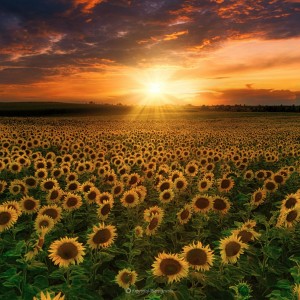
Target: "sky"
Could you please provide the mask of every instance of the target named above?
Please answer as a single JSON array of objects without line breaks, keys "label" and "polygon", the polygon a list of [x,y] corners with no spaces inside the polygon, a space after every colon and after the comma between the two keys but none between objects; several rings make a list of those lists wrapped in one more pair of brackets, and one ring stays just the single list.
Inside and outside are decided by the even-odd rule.
[{"label": "sky", "polygon": [[205,105],[227,104],[266,105],[300,105],[300,0],[187,0],[26,0],[0,0],[0,101],[57,101],[135,104],[182,104]]}]

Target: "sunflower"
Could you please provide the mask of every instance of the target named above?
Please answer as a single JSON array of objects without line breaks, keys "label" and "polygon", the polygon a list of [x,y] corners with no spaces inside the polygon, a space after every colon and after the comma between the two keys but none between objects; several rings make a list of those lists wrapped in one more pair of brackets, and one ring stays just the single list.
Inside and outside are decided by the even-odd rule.
[{"label": "sunflower", "polygon": [[61,217],[62,208],[56,205],[57,204],[53,204],[51,205],[44,206],[39,210],[38,214],[41,215],[46,215],[52,218],[54,222],[55,223],[59,222],[62,216]]},{"label": "sunflower", "polygon": [[197,164],[192,162],[193,163],[188,163],[185,168],[185,173],[189,176],[193,177],[197,175],[199,168],[198,170],[198,166]]},{"label": "sunflower", "polygon": [[263,188],[268,192],[275,192],[278,188],[278,184],[273,180],[268,180],[270,179],[266,180],[265,180]]},{"label": "sunflower", "polygon": [[1,207],[6,207],[10,209],[14,209],[16,212],[18,216],[18,217],[22,214],[22,210],[20,205],[19,202],[12,200],[11,201],[7,201],[3,203],[2,203]]},{"label": "sunflower", "polygon": [[213,205],[213,198],[207,194],[203,195],[197,194],[199,195],[194,196],[191,203],[193,207],[193,211],[197,213],[199,212],[203,213],[207,213],[208,211],[212,209]]},{"label": "sunflower", "polygon": [[156,214],[151,217],[151,218],[148,225],[147,226],[145,231],[146,235],[150,236],[154,234],[156,234],[155,233],[159,227],[162,221],[162,219],[161,215]]},{"label": "sunflower", "polygon": [[139,238],[143,237],[143,233],[144,231],[142,227],[140,226],[136,226],[134,229],[134,233],[137,238]]},{"label": "sunflower", "polygon": [[91,249],[97,249],[100,247],[106,248],[112,245],[117,235],[116,232],[116,227],[111,225],[104,225],[104,223],[100,224],[98,225],[100,226],[95,226],[93,227],[93,231],[92,233],[88,235],[88,239],[87,243]]},{"label": "sunflower", "polygon": [[31,189],[32,188],[36,188],[38,184],[38,180],[33,176],[27,176],[29,177],[25,177],[23,180],[24,183],[26,184],[27,188]]},{"label": "sunflower", "polygon": [[102,220],[106,220],[113,206],[113,200],[103,200],[105,201],[101,204],[100,204],[98,209],[97,210],[97,214],[101,221]]},{"label": "sunflower", "polygon": [[41,169],[36,170],[35,175],[34,173],[35,178],[40,179],[38,180],[45,179],[48,177],[48,173],[46,169],[45,168],[41,168]]},{"label": "sunflower", "polygon": [[241,239],[239,240],[244,243],[249,243],[247,242],[253,241],[259,237],[260,235],[260,234],[256,232],[252,229],[247,229],[243,227],[242,228],[235,230],[231,231],[233,232],[231,233]]},{"label": "sunflower", "polygon": [[183,254],[184,258],[188,263],[190,267],[198,271],[201,270],[201,271],[205,271],[209,270],[213,263],[214,256],[213,252],[208,245],[204,247],[201,242],[198,241],[197,243],[193,243],[184,247],[183,250]]},{"label": "sunflower", "polygon": [[290,194],[286,196],[286,197],[282,202],[281,207],[281,211],[285,211],[293,208],[300,203],[300,199],[299,195],[295,194]]},{"label": "sunflower", "polygon": [[155,261],[152,265],[152,271],[154,276],[159,276],[157,277],[163,276],[167,279],[168,283],[171,283],[175,281],[179,281],[183,278],[187,277],[188,275],[188,263],[185,261],[183,257],[179,257],[179,255],[177,254],[168,254],[164,252],[163,253],[159,253],[157,257],[156,256]]},{"label": "sunflower", "polygon": [[66,190],[70,192],[76,192],[80,190],[80,184],[77,180],[73,180],[73,181],[68,182],[66,186]]},{"label": "sunflower", "polygon": [[144,201],[145,199],[147,194],[147,190],[145,186],[141,185],[138,186],[131,190],[134,190],[138,195],[139,199],[139,203],[145,202]]},{"label": "sunflower", "polygon": [[22,168],[21,164],[17,162],[11,162],[9,165],[9,169],[13,174],[17,174],[21,172]]},{"label": "sunflower", "polygon": [[137,193],[133,190],[125,191],[120,201],[124,207],[134,207],[138,205],[139,203],[139,197]]},{"label": "sunflower", "polygon": [[52,297],[48,291],[45,293],[41,291],[39,296],[37,297],[33,297],[33,300],[63,300],[65,299],[65,295],[61,296],[61,292],[59,292],[56,296]]},{"label": "sunflower", "polygon": [[219,192],[223,192],[227,193],[228,192],[233,188],[234,184],[234,183],[233,179],[224,177],[218,180],[218,188]]},{"label": "sunflower", "polygon": [[71,193],[67,192],[69,193],[66,193],[64,198],[63,203],[62,205],[64,209],[68,211],[72,211],[77,209],[81,207],[83,203],[82,204],[82,199],[80,195],[78,195]]},{"label": "sunflower", "polygon": [[264,180],[266,176],[266,174],[265,170],[257,170],[259,171],[255,172],[255,177],[259,180]]},{"label": "sunflower", "polygon": [[15,182],[11,182],[9,188],[10,195],[11,194],[15,196],[22,193],[22,189],[20,185],[19,184]]},{"label": "sunflower", "polygon": [[8,229],[12,227],[17,220],[18,219],[18,215],[16,211],[12,208],[4,207],[5,206],[0,206],[0,232],[1,232]]},{"label": "sunflower", "polygon": [[105,183],[106,183],[110,185],[114,185],[116,183],[117,179],[117,175],[112,171],[110,172],[108,172],[105,176]]},{"label": "sunflower", "polygon": [[52,218],[46,215],[38,215],[35,221],[35,225],[34,226],[36,231],[39,232],[49,232],[54,226],[54,222]]},{"label": "sunflower", "polygon": [[279,215],[277,226],[283,226],[289,228],[294,227],[295,224],[299,221],[300,217],[300,207],[298,206],[295,207],[295,208],[284,211]]},{"label": "sunflower", "polygon": [[187,187],[188,184],[186,179],[182,176],[183,177],[179,177],[175,179],[174,184],[174,188],[178,191],[184,191]]},{"label": "sunflower", "polygon": [[256,221],[254,220],[249,220],[251,219],[247,220],[246,223],[245,221],[241,227],[241,229],[253,229],[256,225]]},{"label": "sunflower", "polygon": [[183,173],[182,172],[178,170],[173,170],[175,171],[171,171],[173,172],[171,173],[169,178],[173,181],[171,182],[175,182],[176,179],[180,177],[183,177]]},{"label": "sunflower", "polygon": [[98,196],[98,197],[96,201],[97,204],[100,205],[104,203],[104,201],[113,201],[111,202],[115,201],[113,199],[112,193],[111,195],[109,192],[104,192],[102,193]]},{"label": "sunflower", "polygon": [[123,269],[119,271],[115,279],[116,283],[121,287],[125,289],[127,289],[132,285],[134,285],[137,279],[137,273],[134,271],[127,269]]},{"label": "sunflower", "polygon": [[75,172],[70,172],[66,177],[66,182],[77,181],[78,179],[78,174]]},{"label": "sunflower", "polygon": [[28,196],[24,196],[20,201],[20,205],[22,210],[25,214],[32,214],[36,212],[37,212],[40,206],[40,201]]},{"label": "sunflower", "polygon": [[0,183],[0,194],[3,193],[7,185],[7,183],[5,181],[1,180]]},{"label": "sunflower", "polygon": [[235,235],[230,235],[232,236],[222,239],[221,238],[220,245],[221,254],[222,262],[225,264],[232,263],[236,263],[240,255],[244,253],[244,249],[248,248],[248,245],[242,242],[240,238]]},{"label": "sunflower", "polygon": [[163,180],[161,181],[160,181],[157,187],[157,188],[159,192],[163,192],[165,190],[172,189],[173,187],[173,182],[170,180]]},{"label": "sunflower", "polygon": [[59,188],[55,188],[51,190],[47,193],[46,199],[48,203],[59,202],[63,194],[63,191]]},{"label": "sunflower", "polygon": [[228,199],[224,197],[215,196],[213,199],[213,209],[216,211],[221,213],[222,214],[226,214],[230,208],[231,206],[231,205]]},{"label": "sunflower", "polygon": [[150,222],[152,218],[152,216],[157,215],[161,217],[162,219],[164,216],[164,210],[161,208],[157,206],[154,206],[144,210],[144,214],[143,215],[144,219],[146,222]]},{"label": "sunflower", "polygon": [[197,185],[198,187],[198,191],[200,192],[204,192],[208,190],[209,190],[213,183],[211,179],[210,181],[208,178],[203,178],[199,180]]},{"label": "sunflower", "polygon": [[114,186],[113,186],[111,190],[111,194],[116,197],[120,196],[123,193],[124,189],[124,184],[121,182],[116,182]]},{"label": "sunflower", "polygon": [[266,192],[265,190],[260,188],[261,189],[256,190],[252,195],[251,197],[251,201],[250,203],[255,206],[257,206],[263,203],[266,198]]},{"label": "sunflower", "polygon": [[81,186],[80,189],[83,193],[87,193],[89,192],[91,188],[95,186],[93,182],[89,181],[84,182]]},{"label": "sunflower", "polygon": [[78,237],[74,238],[71,238],[65,237],[58,240],[57,240],[50,245],[49,252],[50,252],[49,257],[54,263],[55,265],[59,265],[59,267],[67,267],[71,264],[78,264],[82,262],[83,261],[83,257],[85,254],[85,248],[81,243],[77,242]]},{"label": "sunflower", "polygon": [[44,179],[40,184],[41,190],[45,191],[46,192],[59,187],[59,185],[56,179],[50,178],[46,179]]},{"label": "sunflower", "polygon": [[167,189],[169,190],[165,190],[159,194],[159,200],[163,203],[168,203],[172,201],[174,199],[175,195],[172,189]]},{"label": "sunflower", "polygon": [[96,203],[97,200],[100,194],[100,193],[99,189],[93,186],[94,187],[91,187],[87,193],[85,193],[84,197],[87,201],[89,204]]},{"label": "sunflower", "polygon": [[276,173],[272,175],[271,178],[275,183],[279,185],[283,185],[286,181],[286,179],[283,175],[279,173]]},{"label": "sunflower", "polygon": [[254,176],[254,172],[252,170],[248,170],[244,173],[243,177],[244,179],[249,181],[253,180]]},{"label": "sunflower", "polygon": [[188,223],[188,222],[192,216],[193,211],[192,210],[192,205],[188,204],[187,204],[177,213],[177,218],[180,224],[184,224]]},{"label": "sunflower", "polygon": [[132,187],[137,185],[141,180],[140,175],[136,173],[132,173],[134,174],[130,174],[128,179],[127,184]]},{"label": "sunflower", "polygon": [[51,176],[52,176],[57,179],[58,179],[64,174],[63,171],[59,168],[54,168],[51,172]]}]

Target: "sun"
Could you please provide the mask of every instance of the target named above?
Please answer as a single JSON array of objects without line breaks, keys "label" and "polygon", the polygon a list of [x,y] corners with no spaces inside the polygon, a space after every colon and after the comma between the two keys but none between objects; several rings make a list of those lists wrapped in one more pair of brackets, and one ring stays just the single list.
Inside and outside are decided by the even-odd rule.
[{"label": "sun", "polygon": [[163,91],[162,84],[158,82],[152,82],[151,84],[150,82],[147,88],[147,93],[151,95],[159,95],[163,93]]}]

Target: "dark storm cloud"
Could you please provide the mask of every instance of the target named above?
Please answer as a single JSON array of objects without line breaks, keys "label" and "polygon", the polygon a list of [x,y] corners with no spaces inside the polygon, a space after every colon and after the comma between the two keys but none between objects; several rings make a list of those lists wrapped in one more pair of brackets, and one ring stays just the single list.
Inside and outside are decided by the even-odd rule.
[{"label": "dark storm cloud", "polygon": [[84,60],[88,62],[103,58],[112,60],[119,64],[136,65],[140,63],[170,62],[183,63],[184,58],[178,54],[187,49],[192,49],[200,54],[215,48],[222,42],[231,38],[258,37],[268,39],[286,38],[299,36],[300,20],[300,3],[296,1],[257,0],[241,1],[203,0],[205,1],[161,0],[130,1],[124,0],[95,0],[91,1],[83,0],[1,0],[0,5],[0,64],[1,68],[20,67],[19,72],[27,68],[53,68],[66,67],[72,72],[72,68],[79,70]]}]

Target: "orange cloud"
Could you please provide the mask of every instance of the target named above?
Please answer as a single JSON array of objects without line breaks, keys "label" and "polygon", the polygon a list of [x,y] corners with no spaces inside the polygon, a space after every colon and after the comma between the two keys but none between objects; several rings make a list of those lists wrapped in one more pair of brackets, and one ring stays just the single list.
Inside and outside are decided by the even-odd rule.
[{"label": "orange cloud", "polygon": [[188,34],[188,30],[184,30],[186,31],[181,31],[170,34],[165,35],[163,39],[164,41],[168,41],[177,39],[180,36]]},{"label": "orange cloud", "polygon": [[91,13],[94,7],[98,4],[105,1],[106,0],[74,0],[75,7],[82,6],[82,12],[87,13]]}]

